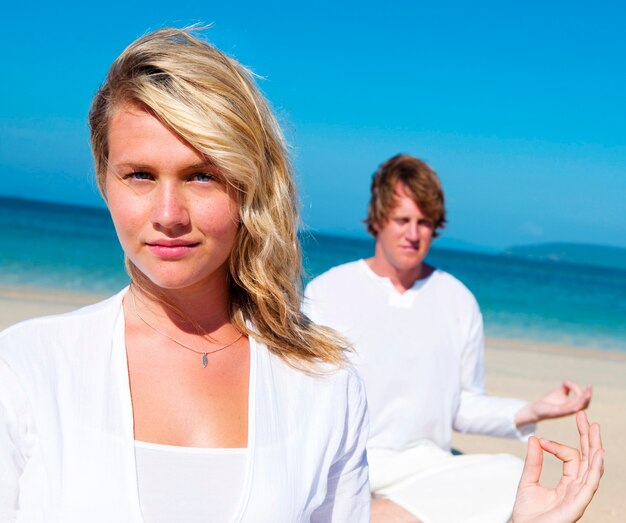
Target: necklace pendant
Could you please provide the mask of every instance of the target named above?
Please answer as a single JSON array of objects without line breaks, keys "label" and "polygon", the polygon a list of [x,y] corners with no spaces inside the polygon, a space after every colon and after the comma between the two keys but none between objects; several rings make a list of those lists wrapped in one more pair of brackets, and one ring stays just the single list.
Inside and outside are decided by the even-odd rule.
[{"label": "necklace pendant", "polygon": [[202,362],[204,368],[206,368],[208,364],[208,360],[207,353],[203,353]]}]

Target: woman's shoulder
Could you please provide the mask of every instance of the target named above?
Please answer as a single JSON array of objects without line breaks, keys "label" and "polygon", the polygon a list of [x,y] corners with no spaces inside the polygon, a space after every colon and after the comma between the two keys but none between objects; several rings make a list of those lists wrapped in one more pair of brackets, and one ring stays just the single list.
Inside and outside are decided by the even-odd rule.
[{"label": "woman's shoulder", "polygon": [[270,374],[279,382],[281,387],[289,387],[293,393],[300,393],[305,396],[320,398],[325,396],[334,401],[341,401],[342,398],[350,402],[355,401],[361,401],[365,396],[362,379],[357,370],[348,361],[338,364],[323,362],[314,363],[305,367],[290,363],[283,358],[270,352],[265,345],[259,343],[256,350],[258,354],[260,371]]},{"label": "woman's shoulder", "polygon": [[20,322],[6,329],[0,333],[0,358],[6,359],[16,352],[20,354],[37,349],[39,347],[51,347],[60,343],[66,345],[68,341],[79,338],[85,338],[95,341],[105,329],[110,329],[120,309],[121,301],[126,289],[115,295],[97,303],[86,306],[74,311],[61,314],[40,317]]},{"label": "woman's shoulder", "polygon": [[268,352],[265,356],[261,355],[258,359],[256,397],[259,412],[266,412],[264,419],[271,420],[276,412],[280,412],[280,425],[286,427],[299,427],[300,445],[316,447],[319,443],[319,435],[325,433],[330,449],[336,449],[342,445],[347,435],[353,440],[361,430],[367,431],[367,401],[362,379],[353,366],[348,363],[339,365],[323,364],[312,371],[295,368],[278,356]]}]

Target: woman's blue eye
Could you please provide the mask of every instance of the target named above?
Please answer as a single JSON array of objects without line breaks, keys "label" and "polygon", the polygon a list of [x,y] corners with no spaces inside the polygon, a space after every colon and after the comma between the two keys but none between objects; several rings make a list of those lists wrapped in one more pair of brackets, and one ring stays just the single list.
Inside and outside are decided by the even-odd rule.
[{"label": "woman's blue eye", "polygon": [[130,178],[141,180],[147,180],[152,179],[152,175],[146,172],[139,171],[137,172],[133,172],[126,176]]},{"label": "woman's blue eye", "polygon": [[193,175],[192,180],[194,180],[202,182],[208,182],[215,179],[215,176],[212,175],[207,173],[197,173]]}]

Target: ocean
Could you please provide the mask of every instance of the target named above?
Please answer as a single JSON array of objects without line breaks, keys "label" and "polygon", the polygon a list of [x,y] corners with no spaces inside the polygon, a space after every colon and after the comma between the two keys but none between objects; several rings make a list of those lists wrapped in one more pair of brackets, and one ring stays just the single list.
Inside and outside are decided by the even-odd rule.
[{"label": "ocean", "polygon": [[[457,277],[472,291],[481,305],[487,336],[558,344],[602,350],[626,351],[626,271],[597,267],[436,248],[436,241],[427,261]],[[113,293],[129,282],[123,266],[123,256],[107,211],[102,209],[36,202],[0,197],[0,227],[3,232],[3,240],[0,252],[0,286],[44,288],[101,293]],[[302,237],[306,281],[335,265],[371,255],[373,251],[373,240],[303,233]]]}]

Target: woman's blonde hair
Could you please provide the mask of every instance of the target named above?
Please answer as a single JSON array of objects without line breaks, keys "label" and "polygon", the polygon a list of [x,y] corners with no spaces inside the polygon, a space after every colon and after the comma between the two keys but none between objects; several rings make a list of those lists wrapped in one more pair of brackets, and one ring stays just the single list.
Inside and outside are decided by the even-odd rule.
[{"label": "woman's blonde hair", "polygon": [[[104,83],[95,95],[89,114],[92,147],[98,184],[106,201],[105,184],[108,155],[108,127],[113,113],[121,103],[136,103],[145,108],[217,166],[227,183],[235,189],[239,205],[239,228],[229,262],[231,320],[238,329],[265,343],[270,350],[297,367],[312,370],[316,362],[343,363],[346,343],[331,330],[317,326],[301,313],[301,255],[297,232],[299,218],[296,190],[283,136],[267,102],[254,83],[251,73],[239,63],[193,35],[194,29],[160,29],[134,41],[113,63]],[[127,259],[127,268],[133,283],[144,288],[147,278]]]}]

